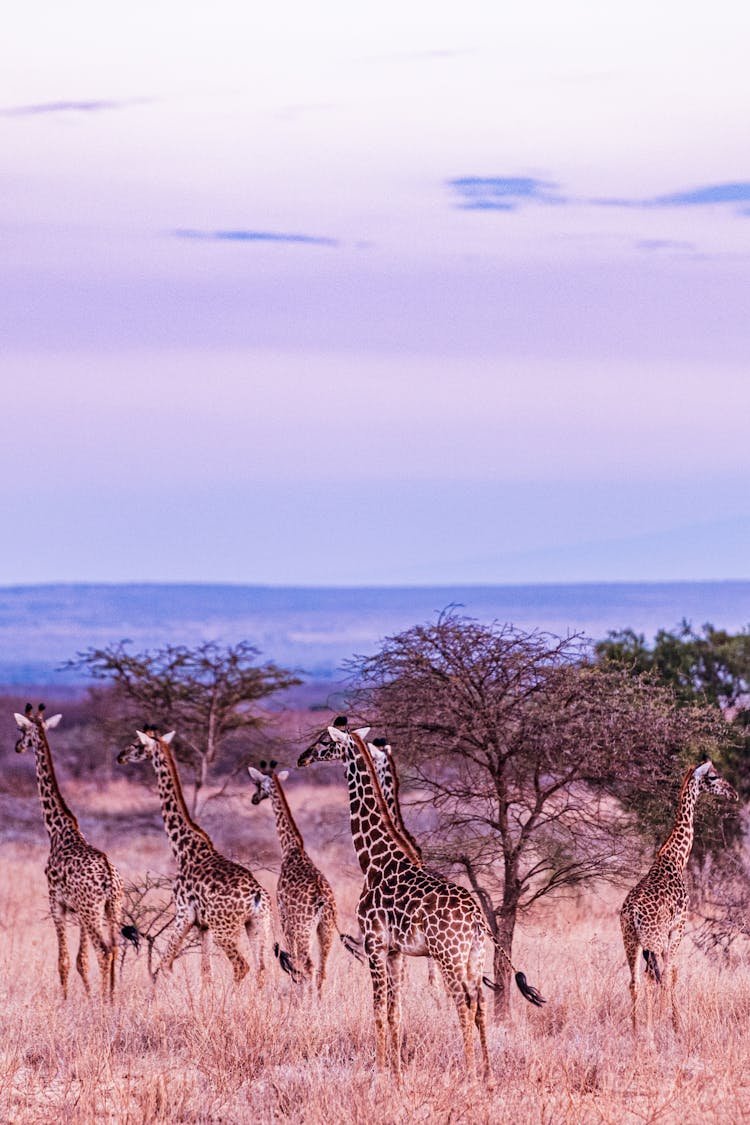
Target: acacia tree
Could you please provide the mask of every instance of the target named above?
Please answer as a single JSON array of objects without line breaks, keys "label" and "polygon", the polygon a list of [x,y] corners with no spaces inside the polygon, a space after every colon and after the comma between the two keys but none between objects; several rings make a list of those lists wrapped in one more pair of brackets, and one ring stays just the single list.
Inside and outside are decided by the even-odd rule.
[{"label": "acacia tree", "polygon": [[247,642],[225,647],[213,642],[206,642],[193,648],[181,645],[168,645],[152,652],[131,653],[124,641],[101,649],[91,648],[80,654],[65,667],[86,671],[93,679],[111,682],[126,715],[142,725],[149,722],[164,730],[174,727],[178,732],[177,753],[193,765],[195,779],[194,804],[211,771],[215,768],[227,739],[238,730],[259,727],[263,721],[256,704],[278,691],[300,683],[296,675],[272,663],[257,664],[258,649]]},{"label": "acacia tree", "polygon": [[[632,876],[643,842],[626,802],[647,791],[661,800],[663,828],[665,794],[673,804],[685,759],[715,747],[726,731],[716,709],[676,707],[670,692],[615,665],[591,665],[582,638],[522,632],[510,626],[486,625],[448,611],[430,625],[417,626],[386,640],[379,653],[350,663],[357,685],[353,701],[363,719],[385,730],[422,794],[414,803],[430,814],[423,839],[430,862],[462,871],[481,904],[490,927],[509,957],[518,916],[547,895],[580,887],[595,879]],[[496,1014],[508,1008],[510,971],[505,959],[495,952]]]}]

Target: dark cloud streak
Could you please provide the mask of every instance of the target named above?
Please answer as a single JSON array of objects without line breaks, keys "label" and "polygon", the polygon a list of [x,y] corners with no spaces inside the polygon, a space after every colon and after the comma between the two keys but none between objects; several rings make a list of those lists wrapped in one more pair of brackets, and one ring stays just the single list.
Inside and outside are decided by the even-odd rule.
[{"label": "dark cloud streak", "polygon": [[290,233],[249,230],[223,230],[205,231],[190,229],[178,229],[172,232],[175,237],[188,240],[205,241],[219,241],[249,243],[287,243],[335,247],[339,245],[338,240],[326,237],[316,236],[299,233]]},{"label": "dark cloud streak", "polygon": [[110,99],[90,99],[88,100],[66,100],[8,107],[0,109],[0,116],[7,117],[24,117],[63,113],[94,113],[121,109],[134,104],[142,104],[149,99],[114,100]]}]

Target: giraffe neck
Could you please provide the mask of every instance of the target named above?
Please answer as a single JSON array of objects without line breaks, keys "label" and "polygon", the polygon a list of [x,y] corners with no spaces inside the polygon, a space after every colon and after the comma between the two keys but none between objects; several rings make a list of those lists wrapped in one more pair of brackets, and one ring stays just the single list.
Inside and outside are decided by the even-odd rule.
[{"label": "giraffe neck", "polygon": [[658,856],[668,858],[675,862],[682,870],[686,865],[692,848],[694,833],[694,814],[698,793],[698,784],[694,776],[694,771],[690,770],[684,779],[673,829],[659,850]]},{"label": "giraffe neck", "polygon": [[38,725],[35,747],[36,776],[43,817],[50,839],[65,834],[81,835],[77,820],[65,801],[58,786],[47,736],[43,726]]},{"label": "giraffe neck", "polygon": [[407,840],[421,861],[422,857],[421,849],[414,838],[405,826],[401,812],[399,795],[400,781],[395,761],[391,753],[383,752],[382,757],[373,760],[379,784],[393,823],[399,834]]},{"label": "giraffe neck", "polygon": [[304,845],[302,836],[293,818],[280,782],[277,777],[272,775],[271,798],[275,819],[277,831],[283,858],[293,850],[304,851]]},{"label": "giraffe neck", "polygon": [[188,865],[197,852],[204,853],[207,849],[213,849],[213,845],[207,833],[195,823],[188,811],[173,756],[168,744],[159,739],[153,751],[152,759],[157,778],[162,815],[166,833],[168,837],[177,863],[182,868]]},{"label": "giraffe neck", "polygon": [[352,733],[347,763],[347,780],[349,792],[351,832],[354,846],[362,872],[370,875],[381,870],[391,861],[408,861],[417,866],[422,866],[419,857],[407,840],[401,835],[392,820],[378,782],[375,768],[366,746],[360,737]]}]

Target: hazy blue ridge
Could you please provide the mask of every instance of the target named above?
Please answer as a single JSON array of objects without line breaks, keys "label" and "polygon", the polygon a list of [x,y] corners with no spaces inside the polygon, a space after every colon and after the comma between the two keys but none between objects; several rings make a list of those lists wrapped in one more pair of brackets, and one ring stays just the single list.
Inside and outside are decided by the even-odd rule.
[{"label": "hazy blue ridge", "polygon": [[72,677],[59,674],[59,665],[83,649],[129,639],[135,649],[153,648],[168,643],[196,644],[207,639],[231,644],[245,639],[256,645],[264,657],[322,679],[336,678],[342,661],[354,654],[374,652],[382,638],[419,622],[426,622],[451,604],[479,620],[509,622],[525,629],[537,628],[560,634],[579,631],[598,639],[611,629],[629,626],[650,636],[660,627],[674,627],[684,616],[696,626],[707,622],[736,631],[750,622],[750,581],[717,582],[596,583],[531,585],[314,588],[184,584],[95,585],[85,584],[0,587],[0,681],[6,684],[70,682]]}]

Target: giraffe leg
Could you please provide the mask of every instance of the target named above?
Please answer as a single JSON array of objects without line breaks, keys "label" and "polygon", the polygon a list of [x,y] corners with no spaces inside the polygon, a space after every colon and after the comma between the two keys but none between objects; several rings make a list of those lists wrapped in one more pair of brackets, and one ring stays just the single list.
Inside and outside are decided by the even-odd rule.
[{"label": "giraffe leg", "polygon": [[379,1071],[383,1071],[386,1066],[386,1007],[387,1003],[386,964],[386,947],[369,934],[365,942],[365,950],[368,958],[373,990],[373,1007],[376,1030],[376,1066]]},{"label": "giraffe leg", "polygon": [[162,967],[167,971],[171,971],[176,957],[190,930],[194,924],[193,916],[178,912],[175,918],[169,942],[160,963],[160,968]]},{"label": "giraffe leg", "polygon": [[325,911],[317,927],[317,933],[319,945],[319,964],[316,976],[317,992],[320,997],[326,977],[326,970],[327,960],[335,937],[336,927],[336,920],[330,911]]},{"label": "giraffe leg", "polygon": [[76,968],[82,980],[87,997],[90,994],[88,978],[88,944],[86,930],[83,924],[81,924],[79,934],[79,945],[76,960]]},{"label": "giraffe leg", "polygon": [[477,1001],[476,996],[472,997],[468,988],[450,962],[441,962],[445,982],[456,1008],[463,1042],[465,1062],[467,1070],[470,1074],[474,1074],[475,1065],[474,1060],[473,1027],[476,1017]]},{"label": "giraffe leg", "polygon": [[637,1031],[637,1006],[638,984],[638,955],[640,944],[633,926],[629,918],[622,914],[620,918],[624,945],[630,976],[631,1014],[632,1026],[634,1035]]},{"label": "giraffe leg", "polygon": [[99,965],[101,984],[101,999],[111,1001],[113,997],[113,982],[114,978],[113,969],[116,952],[103,938],[96,924],[95,920],[84,915],[81,919],[82,934],[85,927],[88,938],[91,942]]},{"label": "giraffe leg", "polygon": [[249,943],[254,952],[256,967],[256,985],[260,990],[265,986],[266,976],[265,954],[267,949],[271,949],[272,941],[272,933],[270,907],[265,907],[261,913],[252,915],[245,920],[245,929]]},{"label": "giraffe leg", "polygon": [[667,956],[671,964],[669,975],[669,980],[672,1014],[672,1023],[675,1034],[680,1035],[682,1028],[679,1010],[678,1012],[676,989],[678,973],[675,957],[682,940],[686,918],[682,916],[670,937]]},{"label": "giraffe leg", "polygon": [[247,974],[249,970],[248,963],[241,953],[238,947],[239,933],[228,934],[215,932],[214,937],[215,942],[226,955],[232,966],[235,984],[238,985]]},{"label": "giraffe leg", "polygon": [[389,952],[386,960],[387,978],[387,1013],[391,1059],[391,1065],[397,1082],[400,1086],[402,1080],[401,1057],[401,996],[404,966],[403,954],[399,952]]},{"label": "giraffe leg", "polygon": [[481,976],[477,985],[477,998],[475,1016],[475,1023],[479,1033],[480,1043],[485,1079],[491,1079],[491,1071],[488,1051],[486,1025],[486,1012],[482,987]]},{"label": "giraffe leg", "polygon": [[58,971],[63,993],[63,998],[67,1000],[68,992],[68,979],[70,963],[65,930],[65,915],[63,907],[58,903],[56,899],[50,896],[50,906],[52,917],[56,932],[58,945]]},{"label": "giraffe leg", "polygon": [[210,940],[210,930],[206,927],[201,927],[201,989],[204,990],[211,981]]}]

